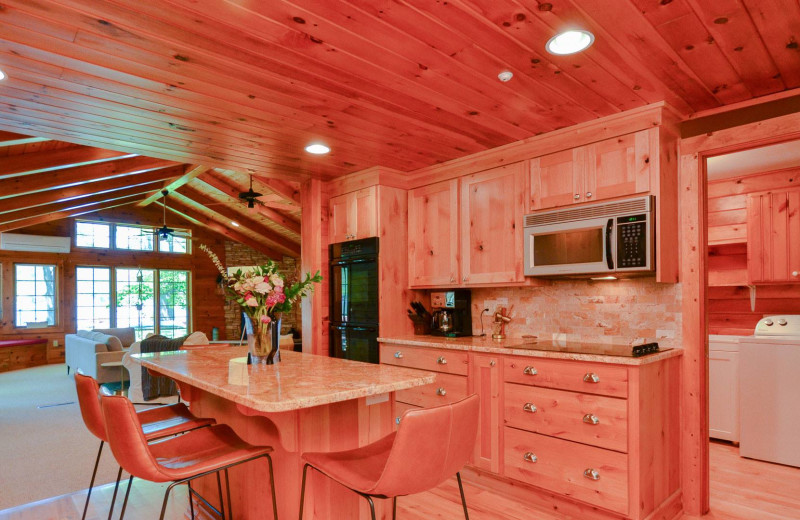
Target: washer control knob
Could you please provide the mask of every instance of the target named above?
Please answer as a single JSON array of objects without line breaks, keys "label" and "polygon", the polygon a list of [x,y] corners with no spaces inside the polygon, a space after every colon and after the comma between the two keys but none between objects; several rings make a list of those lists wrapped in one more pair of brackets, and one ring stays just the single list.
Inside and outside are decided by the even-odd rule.
[{"label": "washer control knob", "polygon": [[782,318],[778,320],[778,324],[781,326],[786,326],[788,321]]},{"label": "washer control knob", "polygon": [[770,319],[768,319],[763,323],[767,326],[771,326],[775,323]]}]

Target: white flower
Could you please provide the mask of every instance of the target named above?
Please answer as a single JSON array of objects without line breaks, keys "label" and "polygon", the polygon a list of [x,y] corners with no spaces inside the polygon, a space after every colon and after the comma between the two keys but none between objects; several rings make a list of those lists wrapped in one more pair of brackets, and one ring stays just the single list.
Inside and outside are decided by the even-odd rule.
[{"label": "white flower", "polygon": [[261,283],[264,282],[265,278],[262,276],[256,276],[252,277],[252,283],[256,285]]},{"label": "white flower", "polygon": [[254,288],[254,291],[264,294],[268,293],[272,290],[272,286],[268,283],[262,281],[261,283],[257,283]]},{"label": "white flower", "polygon": [[279,274],[278,275],[277,273],[270,276],[270,280],[274,286],[280,287],[284,287],[284,282],[282,278]]}]

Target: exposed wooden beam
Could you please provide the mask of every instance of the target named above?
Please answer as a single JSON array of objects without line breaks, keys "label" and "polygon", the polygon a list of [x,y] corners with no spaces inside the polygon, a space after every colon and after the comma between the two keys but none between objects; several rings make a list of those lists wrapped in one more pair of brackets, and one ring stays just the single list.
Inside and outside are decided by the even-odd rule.
[{"label": "exposed wooden beam", "polygon": [[82,183],[72,186],[27,194],[6,199],[0,205],[0,214],[48,204],[78,199],[104,193],[130,188],[147,186],[147,189],[158,190],[161,185],[152,185],[173,179],[182,172],[182,166],[153,170],[134,176],[116,177],[98,182]]},{"label": "exposed wooden beam", "polygon": [[[253,209],[264,217],[285,228],[299,235],[300,233],[300,223],[293,218],[267,207],[256,205]],[[229,196],[238,200],[239,189],[231,184],[229,180],[219,175],[212,170],[198,177],[198,180],[203,182]]]},{"label": "exposed wooden beam", "polygon": [[[246,245],[266,255],[273,260],[281,260],[284,254],[281,252],[268,247],[263,243],[256,241],[245,235],[222,225],[201,213],[178,202],[173,201],[169,203],[167,209],[172,212],[180,216],[191,223],[203,226],[230,239]],[[155,204],[163,207],[162,203],[156,200]]]},{"label": "exposed wooden beam", "polygon": [[48,222],[54,221],[113,208],[138,202],[142,198],[142,194],[138,194],[113,200],[114,201],[96,202],[76,207],[48,213],[6,223],[0,224],[0,232],[6,232]]},{"label": "exposed wooden beam", "polygon": [[86,147],[71,147],[39,153],[19,155],[5,158],[0,165],[0,179],[22,175],[26,175],[110,161],[133,157],[137,155],[109,150]]},{"label": "exposed wooden beam", "polygon": [[287,237],[280,234],[251,219],[245,215],[221,204],[202,193],[185,185],[180,191],[172,195],[188,206],[198,206],[221,216],[223,222],[236,221],[242,227],[259,235],[278,249],[285,250],[287,255],[299,257],[300,253],[300,244]]},{"label": "exposed wooden beam", "polygon": [[286,181],[261,176],[253,174],[253,177],[270,188],[274,192],[285,199],[296,203],[298,208],[301,206],[300,198],[300,193],[299,186],[297,187]]},{"label": "exposed wooden beam", "polygon": [[48,141],[51,139],[45,138],[28,136],[11,132],[0,131],[0,147],[4,147],[21,145]]},{"label": "exposed wooden beam", "polygon": [[0,199],[8,198],[25,194],[78,185],[114,178],[128,178],[130,182],[136,182],[130,177],[154,170],[177,166],[177,163],[139,156],[116,161],[60,170],[44,172],[31,176],[21,176],[4,179],[0,179]]},{"label": "exposed wooden beam", "polygon": [[4,225],[42,215],[80,209],[91,206],[121,199],[151,194],[153,190],[147,186],[141,187],[137,186],[128,189],[99,194],[75,200],[71,200],[60,203],[44,205],[13,212],[7,213],[0,215],[0,222]]},{"label": "exposed wooden beam", "polygon": [[[171,193],[175,191],[197,177],[210,169],[210,167],[195,165],[187,167],[187,171],[180,177],[172,181],[163,187],[161,191],[166,190]],[[145,207],[153,202],[162,196],[160,192],[150,196],[138,204],[139,207]]]}]

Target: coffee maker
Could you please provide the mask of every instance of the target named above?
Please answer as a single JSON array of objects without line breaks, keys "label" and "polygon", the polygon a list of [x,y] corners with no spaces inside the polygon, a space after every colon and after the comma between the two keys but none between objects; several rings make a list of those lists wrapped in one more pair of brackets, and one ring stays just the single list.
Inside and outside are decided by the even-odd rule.
[{"label": "coffee maker", "polygon": [[440,336],[455,337],[472,336],[471,295],[470,290],[460,289],[455,290],[431,292],[432,317],[431,334]]}]

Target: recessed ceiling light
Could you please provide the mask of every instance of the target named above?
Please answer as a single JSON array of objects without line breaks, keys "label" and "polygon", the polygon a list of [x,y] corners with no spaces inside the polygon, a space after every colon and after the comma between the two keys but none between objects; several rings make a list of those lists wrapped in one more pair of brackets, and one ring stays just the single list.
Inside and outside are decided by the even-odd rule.
[{"label": "recessed ceiling light", "polygon": [[324,144],[318,143],[312,143],[305,147],[305,150],[309,153],[319,155],[326,154],[330,152],[330,148]]},{"label": "recessed ceiling light", "polygon": [[584,30],[568,30],[556,35],[549,40],[546,45],[546,50],[552,54],[561,55],[566,55],[579,52],[591,46],[594,41],[594,35],[588,31]]},{"label": "recessed ceiling light", "polygon": [[4,80],[7,77],[4,71],[0,70],[0,81]]},{"label": "recessed ceiling light", "polygon": [[234,227],[238,227],[241,225],[235,221],[231,221],[231,223]]},{"label": "recessed ceiling light", "polygon": [[506,82],[510,81],[513,77],[513,73],[510,71],[505,70],[507,71],[503,71],[498,74],[498,79],[502,82]]}]

